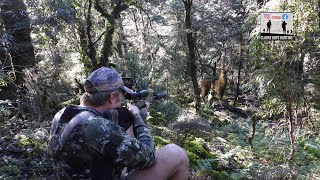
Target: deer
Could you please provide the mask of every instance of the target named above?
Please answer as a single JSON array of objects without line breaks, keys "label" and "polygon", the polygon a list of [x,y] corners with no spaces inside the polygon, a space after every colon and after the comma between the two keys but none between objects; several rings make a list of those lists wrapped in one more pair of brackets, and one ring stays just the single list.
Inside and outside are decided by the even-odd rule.
[{"label": "deer", "polygon": [[206,77],[202,79],[200,84],[201,86],[201,93],[202,99],[205,103],[205,98],[209,93],[211,89],[212,91],[217,98],[221,100],[223,97],[227,84],[227,74],[226,70],[222,69],[221,70],[218,78],[214,77],[212,77],[214,78]]},{"label": "deer", "polygon": [[226,70],[222,69],[220,73],[219,77],[216,81],[215,79],[214,86],[214,91],[216,96],[221,100],[222,100],[227,84],[227,74]]}]

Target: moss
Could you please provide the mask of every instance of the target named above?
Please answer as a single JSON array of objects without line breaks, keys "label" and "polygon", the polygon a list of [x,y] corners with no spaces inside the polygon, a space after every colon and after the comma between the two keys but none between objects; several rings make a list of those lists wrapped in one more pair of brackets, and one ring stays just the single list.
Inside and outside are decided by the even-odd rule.
[{"label": "moss", "polygon": [[18,139],[18,144],[19,146],[30,150],[25,152],[21,153],[22,157],[27,158],[38,156],[42,156],[43,154],[47,152],[47,142],[45,141],[38,140],[32,139],[25,137],[21,137],[23,138]]},{"label": "moss", "polygon": [[41,180],[42,178],[35,175],[34,175],[29,179],[32,180]]},{"label": "moss", "polygon": [[222,171],[218,171],[212,170],[210,175],[213,179],[220,180],[230,180],[232,179],[226,172]]},{"label": "moss", "polygon": [[32,145],[33,143],[31,139],[24,137],[25,138],[20,138],[19,141],[18,141],[20,145],[25,146]]},{"label": "moss", "polygon": [[18,140],[18,144],[22,146],[29,146],[34,147],[38,149],[45,149],[46,147],[46,143],[47,143],[46,141],[36,140],[28,138],[22,138]]},{"label": "moss", "polygon": [[311,154],[320,159],[320,149],[316,144],[312,143],[305,143],[304,147],[305,151],[309,154]]},{"label": "moss", "polygon": [[5,174],[9,176],[15,176],[19,175],[21,171],[20,170],[18,166],[14,165],[7,165],[9,166],[4,166],[0,168],[0,174]]},{"label": "moss", "polygon": [[189,141],[183,145],[183,148],[186,150],[189,157],[190,162],[191,166],[195,167],[201,159],[211,159],[215,158],[215,155],[205,150],[202,146],[202,145],[195,141]]},{"label": "moss", "polygon": [[59,103],[58,106],[60,108],[62,108],[68,105],[75,105],[79,104],[80,98],[80,96],[76,96],[66,101]]},{"label": "moss", "polygon": [[199,174],[203,175],[208,176],[212,179],[219,180],[232,180],[231,176],[227,173],[224,171],[208,170],[202,170],[204,171],[200,171]]},{"label": "moss", "polygon": [[171,143],[170,140],[165,139],[159,136],[153,136],[153,139],[157,149],[161,147]]},{"label": "moss", "polygon": [[149,122],[154,125],[160,125],[164,124],[165,120],[165,115],[163,113],[152,110],[150,110],[150,117],[148,118],[148,122]]}]

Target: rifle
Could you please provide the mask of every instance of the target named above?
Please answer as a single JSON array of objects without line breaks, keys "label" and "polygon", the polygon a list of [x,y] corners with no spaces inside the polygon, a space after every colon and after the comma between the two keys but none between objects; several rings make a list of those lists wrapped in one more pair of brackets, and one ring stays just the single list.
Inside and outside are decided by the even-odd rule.
[{"label": "rifle", "polygon": [[[136,105],[139,109],[144,108],[146,105],[146,101],[147,101],[152,105],[154,101],[160,100],[166,98],[167,94],[164,92],[154,93],[152,97],[148,95],[150,94],[148,90],[140,90],[142,91],[138,91],[125,94],[125,99],[129,100],[132,104]],[[103,116],[110,119],[111,118],[117,121],[119,126],[123,127],[126,130],[132,125],[133,121],[133,117],[130,112],[126,107],[121,107],[114,109],[118,112],[115,119],[113,113],[110,112],[114,110],[104,112]],[[124,83],[127,87],[132,88],[132,82],[133,82],[131,78],[123,78]],[[146,120],[146,116],[143,117],[143,119]]]},{"label": "rifle", "polygon": [[[146,101],[149,101],[151,105],[154,101],[159,100],[164,98],[168,95],[167,94],[163,92],[159,93],[155,93],[152,97],[149,97],[149,91],[145,90],[142,90],[142,91],[130,93],[131,94],[126,94],[125,97],[126,99],[132,101],[132,104],[136,105],[139,109],[144,108],[146,105]],[[118,122],[118,125],[122,127],[126,130],[133,124],[133,117],[129,110],[125,107],[121,107],[114,109],[118,112],[116,113],[116,117],[114,117],[114,110],[111,110],[104,112],[103,116],[106,118],[111,119]],[[141,114],[142,118],[146,121],[146,115]]]},{"label": "rifle", "polygon": [[132,100],[132,104],[136,105],[139,109],[144,108],[145,106],[145,101],[149,101],[152,104],[154,101],[162,99],[167,97],[167,94],[164,92],[154,93],[152,97],[149,97],[149,91],[147,90],[142,90],[142,91],[130,93],[126,93],[125,96],[126,99],[128,100]]}]

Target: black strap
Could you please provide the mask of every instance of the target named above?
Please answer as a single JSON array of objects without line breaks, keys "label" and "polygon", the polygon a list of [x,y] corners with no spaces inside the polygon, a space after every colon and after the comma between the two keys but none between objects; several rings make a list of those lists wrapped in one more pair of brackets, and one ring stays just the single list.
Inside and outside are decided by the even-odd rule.
[{"label": "black strap", "polygon": [[84,111],[78,114],[70,120],[68,124],[65,127],[62,132],[60,136],[59,142],[61,147],[63,147],[63,146],[67,140],[73,129],[84,120],[89,118],[90,117],[94,118],[94,114],[92,112],[88,111]]},{"label": "black strap", "polygon": [[[88,111],[83,111],[78,114],[72,118],[64,128],[60,134],[56,134],[57,128],[58,130],[59,121],[62,115],[66,108],[64,108],[58,112],[55,116],[53,120],[50,133],[49,144],[49,148],[51,149],[52,153],[57,150],[61,150],[74,128],[84,120],[89,118],[93,118],[96,114],[94,112]],[[58,136],[57,139],[56,139],[53,137],[57,135]],[[53,141],[57,141],[58,142],[53,142]]]}]

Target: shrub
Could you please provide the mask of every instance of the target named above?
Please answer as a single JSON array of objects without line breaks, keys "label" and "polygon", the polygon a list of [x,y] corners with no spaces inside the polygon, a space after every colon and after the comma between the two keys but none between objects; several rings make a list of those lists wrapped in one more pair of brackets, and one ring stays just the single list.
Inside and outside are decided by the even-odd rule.
[{"label": "shrub", "polygon": [[0,168],[0,174],[6,174],[8,176],[15,176],[19,175],[21,171],[18,166],[14,165],[6,165],[8,166],[4,166]]},{"label": "shrub", "polygon": [[54,114],[57,110],[61,108],[59,105],[62,102],[68,100],[74,96],[70,83],[67,78],[63,78],[65,72],[61,69],[48,65],[43,67],[39,66],[33,69],[25,70],[25,86],[27,90],[25,92],[21,92],[19,107],[22,114],[27,114],[29,117],[29,119],[35,120],[37,119],[43,121],[47,120],[48,116],[51,119]]},{"label": "shrub", "polygon": [[184,135],[184,138],[182,139],[183,143],[189,137],[199,137],[208,140],[212,138],[212,128],[210,122],[206,119],[195,114],[187,111],[182,111],[179,116],[177,120],[178,121],[174,123],[170,126],[173,130],[178,132]]},{"label": "shrub", "polygon": [[151,119],[150,117],[150,122],[155,125],[161,125],[166,126],[176,120],[181,110],[180,106],[174,102],[172,101],[164,101],[163,103],[157,102],[154,105],[154,110],[151,110],[150,113]]}]

